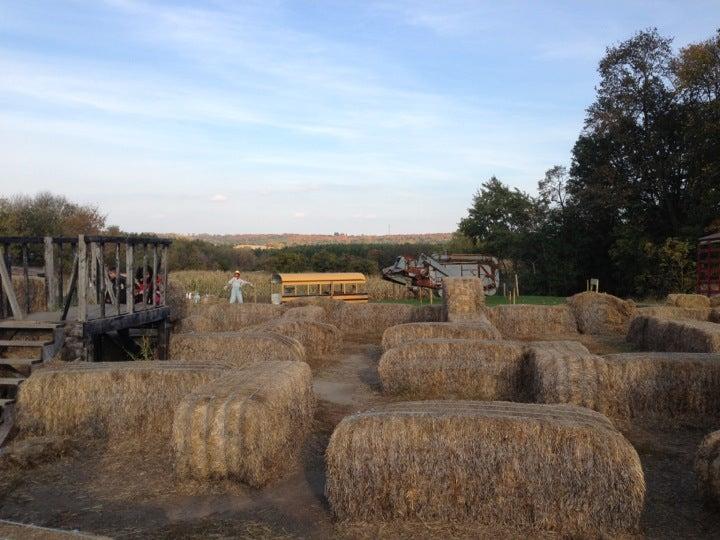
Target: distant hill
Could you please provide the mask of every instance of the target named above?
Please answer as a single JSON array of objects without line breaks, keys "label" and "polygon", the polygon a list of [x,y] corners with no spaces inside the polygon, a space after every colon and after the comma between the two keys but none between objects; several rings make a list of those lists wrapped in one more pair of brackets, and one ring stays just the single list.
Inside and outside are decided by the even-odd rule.
[{"label": "distant hill", "polygon": [[173,235],[178,237],[203,240],[218,245],[229,245],[247,248],[279,248],[289,246],[312,245],[351,244],[441,244],[447,242],[451,239],[452,233],[407,234],[403,235],[350,235],[337,233],[332,235],[312,234],[237,234],[217,235],[207,234],[185,235]]}]

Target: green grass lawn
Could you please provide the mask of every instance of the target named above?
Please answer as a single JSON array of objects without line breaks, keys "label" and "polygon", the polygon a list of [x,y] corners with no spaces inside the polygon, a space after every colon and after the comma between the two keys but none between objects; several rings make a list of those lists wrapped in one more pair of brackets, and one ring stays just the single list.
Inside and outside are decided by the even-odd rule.
[{"label": "green grass lawn", "polygon": [[[547,305],[555,305],[565,303],[566,297],[548,296],[519,296],[517,303],[520,304]],[[489,306],[495,306],[509,303],[507,299],[501,295],[486,296],[486,304]],[[414,305],[421,305],[419,299],[402,299],[396,300],[390,299],[381,301],[379,303],[400,303]],[[442,298],[435,298],[433,303],[438,304],[442,303]],[[429,301],[427,297],[422,300],[422,305],[428,305]]]}]

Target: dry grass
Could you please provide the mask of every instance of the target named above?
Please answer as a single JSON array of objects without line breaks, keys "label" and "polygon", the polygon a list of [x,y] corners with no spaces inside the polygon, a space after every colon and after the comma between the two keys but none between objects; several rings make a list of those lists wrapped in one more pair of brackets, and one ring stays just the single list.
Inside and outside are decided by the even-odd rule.
[{"label": "dry grass", "polygon": [[81,437],[88,436],[131,438],[142,440],[169,437],[175,406],[190,392],[198,386],[222,376],[227,370],[218,367],[150,361],[87,363],[82,362],[50,366],[36,371],[20,386],[17,407],[19,428],[26,434]]},{"label": "dry grass", "polygon": [[253,362],[277,360],[290,361],[305,361],[305,348],[295,339],[270,331],[244,331],[242,332],[215,332],[176,334],[172,336],[169,351],[171,359],[192,363],[224,366],[238,368]]},{"label": "dry grass", "polygon": [[704,439],[697,450],[694,466],[698,489],[701,495],[706,502],[714,506],[720,505],[720,430],[709,433]]},{"label": "dry grass", "polygon": [[625,420],[641,418],[647,420],[669,419],[698,423],[714,422],[720,419],[720,355],[676,353],[624,353],[602,357],[579,351],[542,346],[527,348],[527,371],[531,386],[530,399],[539,403],[568,403],[589,408],[615,418]]},{"label": "dry grass", "polygon": [[340,348],[342,341],[342,335],[338,328],[330,324],[307,320],[276,320],[257,327],[257,329],[269,330],[287,337],[293,338],[303,345],[308,357],[315,357],[324,356],[335,352]]},{"label": "dry grass", "polygon": [[385,351],[406,343],[417,340],[436,339],[467,339],[474,340],[501,339],[502,337],[496,328],[488,322],[464,323],[440,322],[436,323],[406,323],[390,327],[383,333],[382,346]]},{"label": "dry grass", "polygon": [[410,399],[466,399],[489,400],[516,400],[522,392],[522,375],[523,347],[517,342],[482,340],[462,340],[432,339],[414,341],[400,345],[385,352],[380,360],[378,369],[385,393],[401,395]]},{"label": "dry grass", "polygon": [[709,321],[715,323],[720,323],[720,308],[713,308],[708,318]]},{"label": "dry grass", "polygon": [[668,319],[679,319],[707,321],[711,312],[710,308],[688,308],[669,306],[650,306],[638,308],[635,313],[636,316],[647,316],[658,317]]},{"label": "dry grass", "polygon": [[12,522],[0,519],[0,537],[4,540],[111,540],[109,537],[80,532],[75,530],[71,531],[53,528],[43,527],[29,524]]},{"label": "dry grass", "polygon": [[[45,282],[43,278],[31,276],[29,278],[30,306],[30,313],[41,312],[46,311],[47,305],[45,295]],[[12,275],[12,281],[17,300],[24,314],[27,310],[25,292],[27,288],[24,276]]]},{"label": "dry grass", "polygon": [[645,350],[676,352],[691,352],[706,353],[720,352],[720,325],[710,322],[688,320],[676,321],[654,317],[640,316],[632,320],[626,339],[639,348]]},{"label": "dry grass", "polygon": [[194,327],[207,328],[203,331],[237,331],[279,318],[284,312],[284,307],[270,304],[230,304],[226,302],[216,302],[212,303],[191,305],[189,317],[204,317],[208,323],[200,323],[198,318],[192,325],[181,325],[182,329]]},{"label": "dry grass", "polygon": [[567,299],[576,321],[579,331],[584,334],[603,335],[626,333],[629,323],[635,312],[635,304],[631,301],[626,301],[608,294],[589,291],[577,294]]},{"label": "dry grass", "polygon": [[178,321],[173,329],[173,335],[192,332],[211,332],[216,331],[216,327],[213,321],[209,317],[198,314],[192,314]]},{"label": "dry grass", "polygon": [[485,303],[485,297],[482,280],[475,278],[447,277],[442,279],[443,293],[443,308],[445,320],[451,322],[460,322],[486,319],[483,310]]},{"label": "dry grass", "polygon": [[313,415],[315,400],[312,390],[312,374],[306,363],[277,361],[257,364],[238,370],[197,389],[183,399],[176,411],[173,426],[173,436],[177,471],[181,476],[202,479],[236,479],[255,487],[260,487],[276,476],[293,461],[309,428]]},{"label": "dry grass", "polygon": [[190,302],[186,297],[186,292],[182,285],[169,280],[166,292],[166,302],[170,310],[170,321],[175,323],[187,317],[189,310]]},{"label": "dry grass", "polygon": [[497,402],[449,401],[400,402],[346,417],[333,433],[327,451],[327,494],[332,510],[340,520],[369,521],[413,520],[427,522],[474,522],[480,524],[555,531],[562,534],[616,534],[636,531],[643,506],[645,487],[642,468],[636,451],[604,416],[588,410],[562,404],[554,406]]},{"label": "dry grass", "polygon": [[709,298],[707,296],[696,294],[669,294],[666,300],[666,305],[684,308],[709,308],[710,306]]},{"label": "dry grass", "polygon": [[352,338],[360,338],[374,340],[379,340],[385,330],[395,325],[412,322],[436,322],[442,319],[441,306],[415,306],[404,304],[393,304],[369,303],[367,304],[344,304],[338,309],[333,312],[331,322],[339,327],[345,336]]},{"label": "dry grass", "polygon": [[566,336],[578,333],[577,324],[569,306],[565,305],[551,306],[518,304],[520,305],[501,305],[486,310],[486,314],[491,322],[505,339],[519,339],[523,340]]},{"label": "dry grass", "polygon": [[715,295],[717,296],[710,297],[709,300],[710,307],[720,307],[720,295]]},{"label": "dry grass", "polygon": [[298,321],[305,321],[328,322],[327,320],[328,316],[325,308],[319,305],[304,305],[306,306],[292,307],[288,308],[281,316],[281,320]]}]

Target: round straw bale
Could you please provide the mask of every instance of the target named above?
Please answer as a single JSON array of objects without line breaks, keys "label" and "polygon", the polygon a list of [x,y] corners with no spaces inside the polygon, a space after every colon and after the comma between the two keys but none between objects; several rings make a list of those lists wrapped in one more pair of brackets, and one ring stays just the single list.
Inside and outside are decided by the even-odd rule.
[{"label": "round straw bale", "polygon": [[22,431],[40,435],[64,435],[117,436],[143,438],[150,436],[169,437],[175,407],[185,395],[198,386],[222,376],[227,370],[219,367],[151,361],[91,363],[82,362],[54,365],[37,370],[19,387],[17,405],[18,425]]},{"label": "round straw bale", "polygon": [[486,310],[487,316],[491,322],[505,339],[532,339],[567,336],[578,333],[577,324],[569,305],[548,306],[540,305],[521,305],[501,305]]},{"label": "round straw bale", "polygon": [[579,331],[585,334],[602,335],[626,333],[631,319],[635,311],[635,304],[631,301],[626,301],[608,294],[589,291],[574,295],[567,300],[577,322]]},{"label": "round straw bale", "polygon": [[707,296],[696,294],[669,294],[666,300],[667,305],[685,308],[710,308],[710,303],[709,299]]},{"label": "round straw bale", "polygon": [[480,319],[484,319],[483,309],[485,305],[485,297],[482,279],[475,277],[446,277],[442,279],[443,295],[443,304],[445,320],[451,322],[456,322]]},{"label": "round straw bale", "polygon": [[386,351],[402,344],[421,339],[474,339],[478,340],[489,339],[502,339],[501,335],[495,327],[488,322],[461,323],[440,322],[436,323],[406,323],[390,327],[383,333],[382,346]]},{"label": "round straw bale", "polygon": [[424,401],[391,404],[347,417],[339,424],[332,436],[326,453],[327,469],[326,493],[334,514],[341,520],[372,521],[410,520],[428,522],[469,522],[506,527],[554,531],[563,534],[613,534],[636,531],[643,506],[645,487],[641,463],[635,450],[603,415],[575,406],[466,401]]},{"label": "round straw bale", "polygon": [[709,433],[703,440],[696,453],[694,467],[698,489],[701,495],[706,502],[712,506],[716,506],[720,505],[720,430]]},{"label": "round straw bale", "polygon": [[188,315],[189,309],[189,301],[186,297],[186,292],[183,286],[174,281],[169,281],[165,293],[165,299],[166,303],[170,309],[170,321],[174,323],[183,319]]},{"label": "round straw bale", "polygon": [[306,305],[308,306],[292,307],[285,311],[280,318],[281,320],[300,321],[308,321],[327,322],[327,315],[326,311],[323,307],[316,305]]},{"label": "round straw bale", "polygon": [[378,368],[384,391],[389,394],[398,394],[411,399],[466,399],[489,400],[515,400],[521,392],[522,377],[523,347],[515,342],[488,340],[461,340],[431,339],[408,342],[385,352],[381,358]]},{"label": "round straw bale", "polygon": [[176,409],[173,426],[173,437],[177,471],[182,476],[200,479],[233,478],[259,488],[292,463],[312,422],[315,400],[312,390],[312,377],[310,369],[304,362],[286,362],[278,361],[256,364],[230,372],[227,376],[200,387],[185,397]]},{"label": "round straw bale", "polygon": [[297,361],[305,361],[305,348],[295,339],[275,332],[258,330],[239,332],[214,332],[179,334],[171,336],[170,349],[170,358],[192,363],[216,365],[231,367],[241,367],[249,362],[276,360]]},{"label": "round straw bale", "polygon": [[340,331],[334,326],[329,324],[306,320],[278,320],[259,327],[289,337],[294,338],[304,346],[307,356],[312,357],[326,355],[334,352],[339,349],[342,339]]},{"label": "round straw bale", "polygon": [[720,325],[711,322],[688,320],[670,320],[653,317],[640,316],[635,318],[631,323],[626,340],[634,344],[641,349],[658,351],[677,352],[720,352]]}]

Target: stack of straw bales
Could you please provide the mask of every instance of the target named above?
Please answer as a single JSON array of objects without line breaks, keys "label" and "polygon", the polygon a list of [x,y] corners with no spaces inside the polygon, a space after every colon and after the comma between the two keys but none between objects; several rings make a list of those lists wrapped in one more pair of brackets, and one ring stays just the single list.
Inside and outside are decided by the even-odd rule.
[{"label": "stack of straw bales", "polygon": [[173,424],[173,441],[175,450],[177,471],[182,476],[200,479],[215,479],[228,478],[237,479],[255,487],[261,487],[291,463],[309,429],[313,415],[315,401],[312,389],[312,376],[308,365],[303,362],[287,362],[277,361],[254,364],[246,368],[229,372],[227,376],[198,388],[183,399],[177,408]]},{"label": "stack of straw bales", "polygon": [[449,322],[439,323],[406,323],[390,327],[383,333],[382,342],[383,349],[387,350],[412,341],[424,339],[472,339],[476,340],[493,339],[501,339],[502,337],[498,331],[489,321],[485,322],[478,321],[471,323],[453,323]]},{"label": "stack of straw bales", "polygon": [[709,321],[712,322],[716,323],[720,323],[720,308],[712,308],[712,309],[708,318]]},{"label": "stack of straw bales", "polygon": [[340,302],[335,302],[342,305],[332,313],[331,322],[337,326],[347,338],[380,339],[386,329],[399,324],[414,322],[439,322],[442,318],[442,306],[414,306],[405,304],[379,303],[355,304]]},{"label": "stack of straw bales", "polygon": [[400,345],[385,352],[380,361],[378,369],[385,393],[398,394],[411,399],[467,399],[490,400],[516,400],[521,393],[523,348],[518,342],[482,340],[429,339],[413,341]]},{"label": "stack of straw bales", "polygon": [[285,320],[279,319],[254,328],[256,329],[267,330],[295,339],[302,344],[308,357],[315,357],[330,354],[338,350],[342,342],[342,336],[338,328],[333,325],[309,320]]},{"label": "stack of straw bales", "polygon": [[[236,331],[253,326],[261,324],[279,318],[284,311],[284,307],[271,304],[248,303],[238,304],[219,303],[206,306],[202,306],[200,312],[205,311],[204,315],[210,319],[216,331]],[[197,308],[201,306],[195,306],[193,311]]]},{"label": "stack of straw bales", "polygon": [[710,322],[686,320],[679,321],[643,316],[639,316],[632,320],[627,336],[627,341],[644,350],[676,352],[720,352],[720,325]]},{"label": "stack of straw bales", "polygon": [[572,406],[466,401],[426,401],[398,403],[346,417],[333,433],[327,451],[327,477],[326,492],[333,511],[339,519],[363,521],[416,520],[427,522],[467,522],[524,529],[549,530],[568,535],[618,534],[636,531],[643,506],[645,487],[641,463],[634,449],[604,416],[588,410]]},{"label": "stack of straw bales", "polygon": [[578,333],[576,322],[569,305],[546,306],[540,305],[501,305],[487,310],[487,315],[491,322],[505,339],[521,339],[560,338]]},{"label": "stack of straw bales", "polygon": [[696,454],[695,461],[695,471],[697,484],[700,492],[704,500],[708,503],[714,506],[720,505],[720,430],[712,432],[706,436],[700,445]]},{"label": "stack of straw bales", "polygon": [[638,308],[635,313],[636,316],[645,316],[656,317],[665,319],[692,320],[707,321],[711,312],[711,308],[691,308],[671,306],[649,306]]},{"label": "stack of straw bales", "polygon": [[475,277],[446,277],[442,279],[443,293],[443,307],[445,320],[449,322],[461,322],[477,320],[486,318],[483,312],[485,304],[485,297],[482,280]]},{"label": "stack of straw bales", "polygon": [[178,364],[172,362],[137,361],[133,362],[75,363],[51,366],[35,371],[19,388],[17,407],[19,429],[32,434],[58,436],[71,435],[145,437],[150,436],[169,437],[175,407],[186,395],[197,387],[223,376],[228,371],[222,368],[204,365]]},{"label": "stack of straw bales", "polygon": [[716,295],[709,298],[709,303],[711,308],[720,308],[720,295]]},{"label": "stack of straw bales", "polygon": [[626,301],[609,294],[590,291],[574,295],[567,300],[577,323],[579,331],[584,334],[601,335],[623,334],[627,332],[628,325],[635,312],[635,304],[631,301]]},{"label": "stack of straw bales", "polygon": [[305,306],[293,307],[286,310],[280,318],[283,320],[298,321],[308,321],[327,322],[327,314],[326,309],[318,305],[307,305]]},{"label": "stack of straw bales", "polygon": [[198,314],[192,314],[178,321],[173,330],[173,335],[195,332],[212,332],[217,330],[217,329],[212,319],[204,315]]},{"label": "stack of straw bales", "polygon": [[238,368],[252,362],[276,360],[295,361],[305,361],[305,349],[297,340],[271,331],[245,331],[243,332],[212,332],[176,334],[172,336],[170,346],[170,358],[190,363],[216,365]]},{"label": "stack of straw bales", "polygon": [[684,308],[710,308],[710,302],[707,296],[696,294],[669,294],[666,300],[666,305]]},{"label": "stack of straw bales", "polygon": [[539,346],[527,348],[527,357],[531,400],[540,403],[568,403],[589,408],[618,419],[677,419],[706,422],[720,420],[720,354],[665,353],[626,353],[601,357],[590,354]]}]

